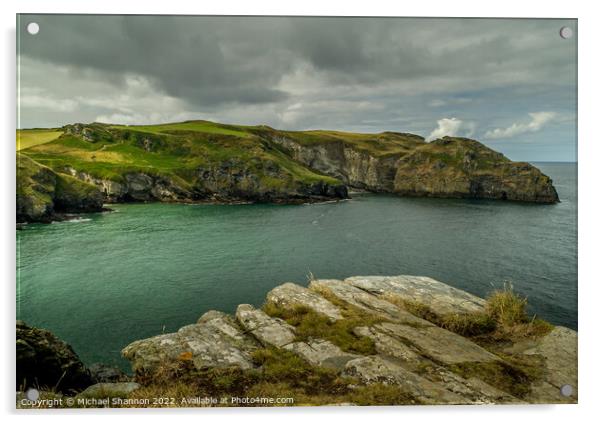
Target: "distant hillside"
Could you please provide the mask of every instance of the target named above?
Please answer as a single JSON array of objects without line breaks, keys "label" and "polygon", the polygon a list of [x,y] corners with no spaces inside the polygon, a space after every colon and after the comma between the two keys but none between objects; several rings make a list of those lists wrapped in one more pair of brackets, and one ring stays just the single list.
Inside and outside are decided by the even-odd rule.
[{"label": "distant hillside", "polygon": [[500,199],[546,203],[558,202],[558,197],[550,179],[530,164],[514,162],[474,140],[447,137],[428,143],[420,136],[405,133],[385,132],[378,134],[364,134],[333,131],[281,131],[265,126],[228,125],[204,121],[189,121],[160,125],[132,126],[101,124],[73,124],[54,130],[21,130],[20,139],[39,139],[21,147],[21,153],[58,173],[72,176],[99,188],[107,202],[148,201],[220,201],[287,202],[316,201],[332,198],[347,198],[347,187],[412,196]]},{"label": "distant hillside", "polygon": [[17,153],[17,179],[16,206],[17,222],[49,222],[60,218],[62,213],[94,212],[102,210],[103,196],[99,190],[94,186],[67,175],[57,173],[25,156]]},{"label": "distant hillside", "polygon": [[17,151],[18,151],[49,142],[59,137],[63,133],[57,130],[51,129],[28,129],[26,130],[17,130],[16,135],[16,147]]}]

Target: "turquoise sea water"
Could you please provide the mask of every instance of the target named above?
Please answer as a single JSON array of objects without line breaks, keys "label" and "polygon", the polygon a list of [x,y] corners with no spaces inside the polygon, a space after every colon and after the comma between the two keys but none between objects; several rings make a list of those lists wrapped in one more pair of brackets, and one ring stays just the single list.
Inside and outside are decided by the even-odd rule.
[{"label": "turquoise sea water", "polygon": [[320,278],[343,278],[354,275],[385,275],[408,274],[429,276],[481,296],[509,280],[519,293],[528,296],[532,311],[556,324],[577,328],[577,229],[576,164],[538,162],[537,167],[553,178],[562,202],[552,206],[489,201],[399,198],[394,196],[363,194],[345,202],[304,205],[212,205],[134,204],[111,206],[116,212],[88,215],[78,221],[30,225],[17,233],[18,251],[17,318],[52,331],[71,344],[86,364],[99,361],[127,367],[118,352],[131,341],[178,329],[212,308],[232,313],[240,302],[261,305],[268,290],[287,280],[306,285],[309,272]]}]

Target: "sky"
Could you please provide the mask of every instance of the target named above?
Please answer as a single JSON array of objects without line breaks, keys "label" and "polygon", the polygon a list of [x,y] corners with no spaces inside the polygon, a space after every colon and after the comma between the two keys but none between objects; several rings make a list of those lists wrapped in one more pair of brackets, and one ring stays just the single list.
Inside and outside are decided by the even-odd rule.
[{"label": "sky", "polygon": [[[202,119],[234,124],[265,125],[288,130],[327,129],[374,133],[389,131],[416,133],[430,140],[447,135],[474,138],[514,160],[535,161],[576,161],[577,65],[577,24],[575,20],[275,17],[20,15],[18,29],[18,82],[19,128],[56,127],[75,122],[100,122],[130,124],[146,124]],[[39,32],[33,36],[25,30],[30,22],[39,23]],[[574,37],[567,39],[560,36],[561,27],[571,27]]]}]

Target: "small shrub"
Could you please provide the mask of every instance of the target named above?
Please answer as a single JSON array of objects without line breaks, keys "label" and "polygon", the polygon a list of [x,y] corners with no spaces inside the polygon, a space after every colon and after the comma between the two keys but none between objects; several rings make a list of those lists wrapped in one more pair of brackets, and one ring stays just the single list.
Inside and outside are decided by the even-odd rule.
[{"label": "small shrub", "polygon": [[485,313],[495,320],[500,325],[510,327],[514,325],[527,322],[529,319],[526,312],[527,304],[527,299],[517,294],[513,291],[512,285],[506,283],[503,289],[494,291],[487,299]]}]

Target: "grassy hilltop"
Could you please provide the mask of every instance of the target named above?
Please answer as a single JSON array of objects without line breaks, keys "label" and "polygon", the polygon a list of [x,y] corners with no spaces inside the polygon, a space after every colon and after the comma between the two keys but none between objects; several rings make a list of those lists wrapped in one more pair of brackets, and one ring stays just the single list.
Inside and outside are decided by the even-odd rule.
[{"label": "grassy hilltop", "polygon": [[272,163],[281,169],[289,181],[338,183],[334,179],[317,173],[296,162],[275,146],[264,142],[246,128],[201,121],[193,121],[173,124],[141,126],[91,124],[82,128],[77,125],[68,125],[61,136],[25,150],[24,154],[39,162],[60,171],[69,166],[96,177],[118,181],[127,173],[140,172],[169,175],[185,185],[190,185],[198,168],[232,160],[242,167],[247,164],[256,167],[264,185],[279,185],[285,183],[282,179],[261,171],[262,163]]},{"label": "grassy hilltop", "polygon": [[412,196],[501,199],[547,203],[559,201],[550,179],[528,163],[517,163],[473,140],[447,137],[428,143],[420,136],[405,133],[389,132],[366,134],[322,130],[302,131],[283,131],[264,126],[228,125],[205,121],[187,121],[178,123],[132,126],[95,123],[67,125],[61,128],[21,130],[16,133],[19,153],[59,174],[65,174],[95,186],[108,202],[143,201],[226,201],[295,202],[347,198],[347,187]]}]

